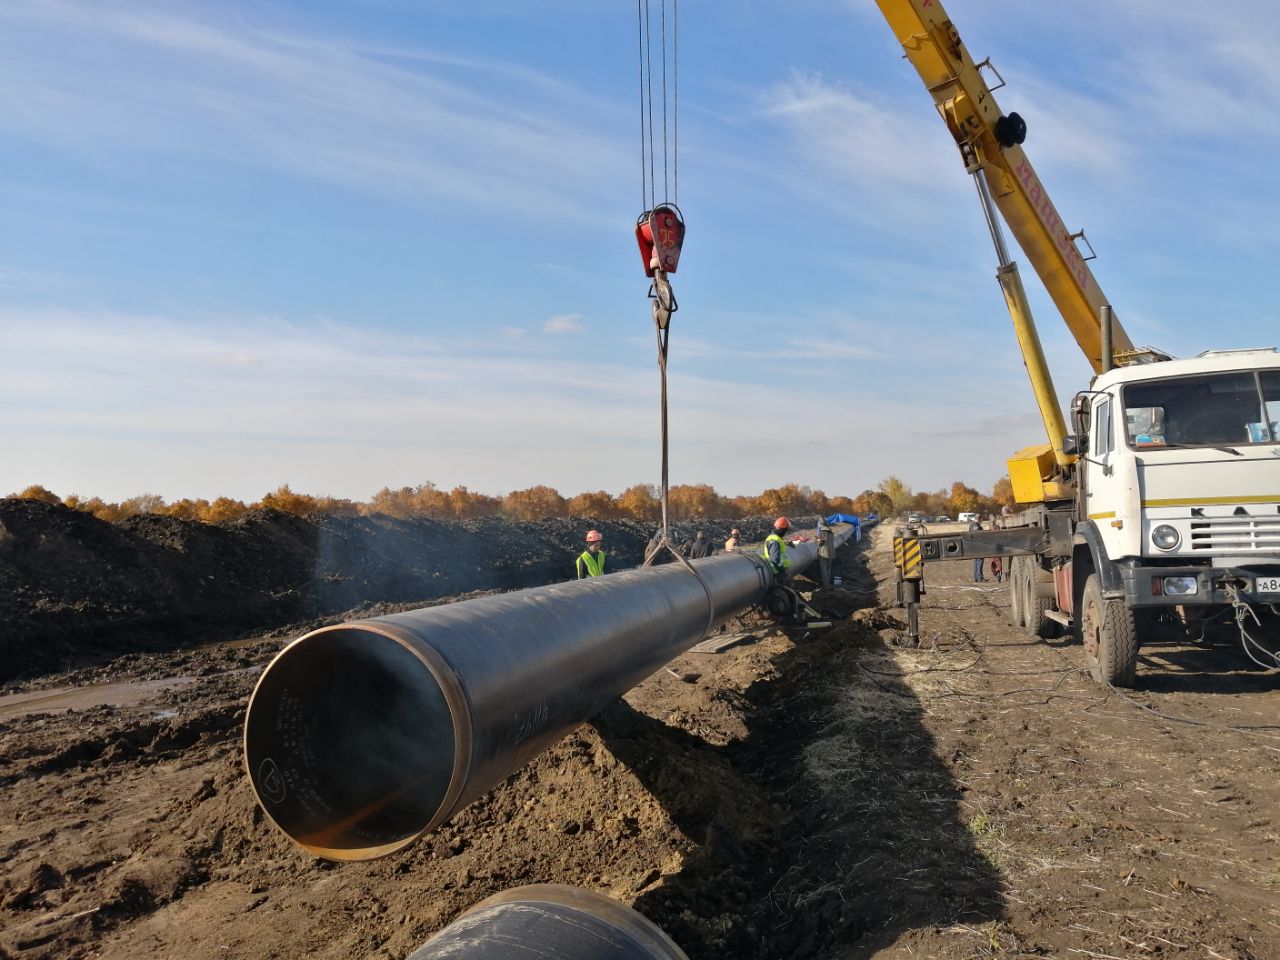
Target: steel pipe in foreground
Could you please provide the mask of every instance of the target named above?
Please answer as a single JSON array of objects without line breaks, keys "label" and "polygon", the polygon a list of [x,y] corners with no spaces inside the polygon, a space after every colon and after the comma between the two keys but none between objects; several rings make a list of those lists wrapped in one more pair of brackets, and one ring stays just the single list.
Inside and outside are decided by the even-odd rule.
[{"label": "steel pipe in foreground", "polygon": [[541,960],[687,960],[686,954],[657,926],[638,912],[605,895],[566,885],[549,884],[524,886],[500,893],[477,904],[413,952],[407,960],[512,960],[521,956]]},{"label": "steel pipe in foreground", "polygon": [[[644,568],[321,628],[292,641],[265,669],[248,704],[244,738],[246,767],[261,806],[278,827],[310,853],[335,860],[367,860],[397,851],[442,823],[563,736],[733,616],[760,600],[772,583],[766,562],[739,552],[693,561],[696,577],[680,563]],[[817,557],[813,542],[791,547],[792,572],[800,572]],[[852,533],[851,525],[836,526],[837,546]]]}]

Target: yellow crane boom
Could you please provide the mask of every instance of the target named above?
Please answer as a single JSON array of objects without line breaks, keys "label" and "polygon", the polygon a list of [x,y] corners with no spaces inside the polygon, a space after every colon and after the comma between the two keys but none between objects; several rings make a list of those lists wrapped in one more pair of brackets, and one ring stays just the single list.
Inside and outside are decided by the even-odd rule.
[{"label": "yellow crane boom", "polygon": [[996,208],[1037,273],[1095,373],[1101,372],[1113,363],[1146,359],[1112,316],[1110,350],[1105,350],[1101,310],[1108,303],[1077,244],[1084,233],[1070,234],[1020,145],[1027,130],[1018,114],[1003,115],[983,74],[984,67],[1000,78],[988,59],[977,65],[969,55],[940,0],[876,0],[879,7],[923,81],[959,149],[967,170],[973,175],[998,255],[997,278],[1003,291],[1049,441],[1017,452],[1008,462],[1016,499],[1025,503],[1069,498],[1075,494],[1071,467],[1076,458],[1063,448],[1068,431],[1015,262],[1008,256],[996,214]]},{"label": "yellow crane boom", "polygon": [[[1075,242],[1079,238],[1067,229],[1016,138],[1017,119],[1003,116],[980,68],[969,55],[940,0],[876,0],[882,12],[926,86],[967,162],[984,170],[996,206],[1043,283],[1094,371],[1102,371],[1100,309],[1107,301]],[[1113,321],[1113,349],[1120,358],[1135,352],[1131,341],[1118,323]]]}]

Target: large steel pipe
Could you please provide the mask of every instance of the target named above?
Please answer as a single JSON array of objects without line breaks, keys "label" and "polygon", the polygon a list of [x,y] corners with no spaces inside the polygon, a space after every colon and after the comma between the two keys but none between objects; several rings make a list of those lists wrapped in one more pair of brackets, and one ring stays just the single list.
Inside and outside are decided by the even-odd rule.
[{"label": "large steel pipe", "polygon": [[500,893],[477,904],[411,954],[408,960],[514,960],[527,957],[531,960],[687,960],[686,954],[657,926],[638,912],[602,894],[563,884],[528,885]]},{"label": "large steel pipe", "polygon": [[[697,577],[679,563],[640,569],[322,628],[290,643],[265,670],[251,697],[245,723],[245,763],[258,799],[271,819],[303,848],[316,855],[339,860],[369,859],[395,852],[444,821],[729,618],[760,600],[772,583],[767,564],[754,555],[730,554],[694,561]],[[802,570],[816,559],[815,543],[791,547],[793,573]],[[853,528],[837,526],[837,543],[847,539]]]}]

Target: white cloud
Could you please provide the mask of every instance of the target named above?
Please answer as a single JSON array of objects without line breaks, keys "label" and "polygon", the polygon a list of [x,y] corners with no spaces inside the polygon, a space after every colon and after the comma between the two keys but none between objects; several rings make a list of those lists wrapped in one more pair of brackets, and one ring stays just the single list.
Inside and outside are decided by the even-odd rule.
[{"label": "white cloud", "polygon": [[[303,327],[277,317],[220,317],[181,323],[167,317],[98,312],[0,310],[0,450],[0,494],[38,482],[56,491],[120,499],[150,490],[169,498],[228,495],[252,500],[287,481],[300,491],[365,498],[381,487],[426,481],[495,493],[544,482],[568,493],[656,481],[658,466],[657,380],[651,364],[563,359],[546,339],[438,338],[320,322]],[[944,436],[961,411],[942,394],[944,381],[930,380],[939,396],[885,402],[884,378],[851,373],[865,365],[855,356],[824,357],[796,342],[791,358],[764,376],[754,363],[708,370],[680,363],[670,380],[673,482],[709,482],[725,493],[752,492],[790,481],[853,494],[891,472],[930,486],[960,478],[988,485],[999,470],[987,449],[948,445],[946,455],[903,440],[903,424],[932,424]],[[983,391],[964,397],[964,419],[998,416],[1006,401],[985,376]],[[938,371],[901,353],[889,365],[913,383]],[[590,416],[583,415],[582,397],[590,397]]]},{"label": "white cloud", "polygon": [[[963,173],[958,155],[942,125],[929,108],[913,111],[879,102],[879,95],[859,88],[837,84],[821,76],[797,71],[787,80],[767,90],[763,98],[765,118],[782,127],[788,137],[796,160],[827,182],[834,181],[857,189],[849,201],[863,219],[874,219],[891,207],[897,215],[923,216],[939,193],[953,193]],[[810,183],[809,188],[820,192],[821,186]],[[806,178],[796,177],[797,188]]]},{"label": "white cloud", "polygon": [[222,16],[216,6],[203,16],[186,17],[128,3],[108,5],[50,0],[37,6],[0,4],[0,129],[56,144],[67,151],[98,160],[111,153],[188,157],[284,170],[358,189],[422,200],[439,198],[528,213],[548,212],[593,222],[613,207],[614,184],[630,166],[628,152],[607,133],[613,124],[611,105],[518,65],[437,55],[430,51],[382,51],[328,39],[263,32]]},{"label": "white cloud", "polygon": [[545,321],[542,327],[543,331],[552,334],[562,334],[579,332],[584,329],[583,322],[586,318],[580,314],[574,313],[554,316]]}]

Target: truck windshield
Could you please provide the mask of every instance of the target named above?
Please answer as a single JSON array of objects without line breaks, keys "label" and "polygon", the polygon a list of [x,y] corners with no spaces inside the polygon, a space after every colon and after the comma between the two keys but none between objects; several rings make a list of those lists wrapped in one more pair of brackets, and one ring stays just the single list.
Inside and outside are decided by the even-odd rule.
[{"label": "truck windshield", "polygon": [[1126,384],[1123,391],[1127,437],[1132,448],[1239,445],[1280,442],[1280,370],[1221,373]]}]

